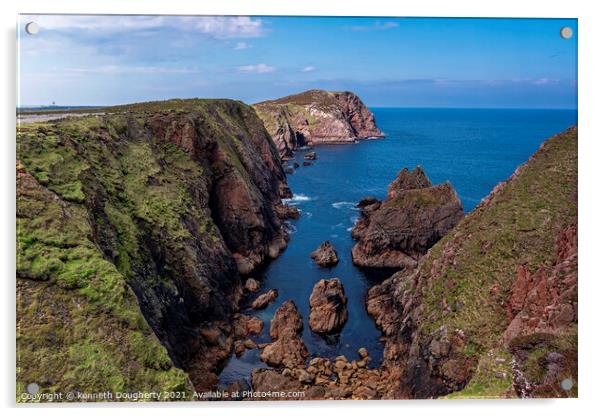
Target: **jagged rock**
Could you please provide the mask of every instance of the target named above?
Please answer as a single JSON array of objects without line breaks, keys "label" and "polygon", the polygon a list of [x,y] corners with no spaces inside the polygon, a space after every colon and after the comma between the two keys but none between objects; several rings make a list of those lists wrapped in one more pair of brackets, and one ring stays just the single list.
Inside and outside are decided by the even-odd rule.
[{"label": "jagged rock", "polygon": [[379,202],[377,198],[373,196],[366,196],[361,199],[356,206],[358,208],[364,208],[370,205],[371,205],[375,204]]},{"label": "jagged rock", "polygon": [[418,167],[411,172],[406,169],[402,170],[395,181],[388,187],[388,199],[380,203],[364,200],[361,216],[352,231],[352,236],[359,241],[352,249],[352,258],[355,265],[366,267],[373,267],[407,269],[415,267],[419,258],[463,218],[463,212],[461,203],[455,191],[449,183],[432,186],[422,169]]},{"label": "jagged rock", "polygon": [[265,293],[258,296],[251,304],[251,308],[256,310],[265,309],[269,305],[275,301],[278,296],[278,292],[277,289],[271,289]]},{"label": "jagged rock", "polygon": [[252,278],[248,278],[245,282],[245,288],[248,292],[253,293],[259,290],[261,285],[258,281]]},{"label": "jagged rock", "polygon": [[304,155],[304,159],[307,160],[315,160],[317,159],[317,155],[315,151],[313,151]]},{"label": "jagged rock", "polygon": [[278,217],[282,219],[298,219],[300,216],[300,212],[296,207],[286,204],[280,204],[275,207]]},{"label": "jagged rock", "polygon": [[293,150],[313,144],[346,143],[353,143],[357,140],[379,137],[383,137],[383,133],[376,127],[374,116],[361,101],[358,96],[350,92],[331,92],[320,90],[310,90],[302,93],[259,103],[254,105],[255,109],[275,143],[282,158],[290,157]]},{"label": "jagged rock", "polygon": [[303,319],[293,301],[289,300],[278,308],[271,322],[270,329],[270,335],[274,341],[265,347],[259,357],[269,365],[276,367],[282,366],[292,368],[303,366],[309,353],[300,335],[303,329]]},{"label": "jagged rock", "polygon": [[329,241],[325,241],[314,251],[310,255],[313,260],[321,267],[332,267],[338,263],[339,259],[336,251],[333,245]]},{"label": "jagged rock", "polygon": [[323,334],[332,334],[340,331],[345,324],[348,318],[347,301],[342,284],[338,278],[334,278],[329,280],[322,279],[315,284],[310,299],[310,306],[309,325],[313,332]]}]

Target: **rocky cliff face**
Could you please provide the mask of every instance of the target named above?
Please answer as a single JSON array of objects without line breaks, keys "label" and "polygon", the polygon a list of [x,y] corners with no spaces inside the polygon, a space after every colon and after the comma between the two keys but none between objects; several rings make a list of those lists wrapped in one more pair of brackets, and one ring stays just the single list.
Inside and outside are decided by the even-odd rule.
[{"label": "rocky cliff face", "polygon": [[536,153],[505,182],[497,186],[487,198],[424,256],[414,270],[399,272],[369,291],[367,308],[387,337],[383,367],[390,374],[387,397],[408,398],[435,397],[455,392],[454,397],[554,397],[577,396],[576,386],[566,392],[561,387],[560,380],[569,379],[576,383],[577,377],[577,128],[574,127],[546,141]]},{"label": "rocky cliff face", "polygon": [[253,109],[239,102],[227,100],[176,100],[109,108],[103,115],[68,119],[22,126],[18,132],[17,219],[18,383],[38,382],[44,390],[114,390],[117,385],[131,390],[186,389],[190,386],[185,370],[197,389],[216,383],[215,373],[229,355],[236,333],[231,318],[242,292],[240,276],[278,254],[288,243],[278,212],[282,211],[281,196],[289,193],[276,148]]},{"label": "rocky cliff face", "polygon": [[286,158],[291,156],[294,149],[307,145],[342,143],[351,143],[357,140],[384,136],[376,125],[373,115],[362,102],[358,96],[350,92],[331,92],[320,90],[310,90],[302,93],[259,103],[253,106],[274,140],[281,157]]},{"label": "rocky cliff face", "polygon": [[359,242],[352,248],[353,263],[361,267],[407,269],[415,267],[419,258],[460,221],[463,216],[462,206],[456,192],[449,183],[433,186],[422,169],[418,167],[411,171],[404,168],[389,186],[387,199],[382,202],[372,198],[366,198],[358,204],[362,210],[360,218],[352,230],[352,236]]}]

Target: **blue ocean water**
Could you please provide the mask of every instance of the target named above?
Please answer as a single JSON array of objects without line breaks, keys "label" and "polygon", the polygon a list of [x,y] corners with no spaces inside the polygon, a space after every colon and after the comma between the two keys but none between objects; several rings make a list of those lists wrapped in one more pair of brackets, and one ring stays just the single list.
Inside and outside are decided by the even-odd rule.
[{"label": "blue ocean water", "polygon": [[[578,113],[574,110],[372,108],[377,124],[386,135],[386,139],[362,141],[353,145],[317,146],[318,157],[313,166],[299,168],[287,178],[295,197],[289,202],[301,209],[301,219],[291,222],[292,228],[289,245],[285,252],[257,275],[264,282],[260,294],[274,287],[280,291],[276,302],[263,311],[242,311],[260,318],[265,322],[264,333],[255,340],[269,343],[268,328],[275,311],[285,300],[293,299],[305,320],[303,337],[311,354],[332,358],[342,354],[353,360],[359,347],[367,347],[373,360],[371,366],[377,366],[382,359],[383,343],[379,341],[380,333],[364,308],[367,289],[382,278],[361,270],[352,264],[350,251],[354,243],[349,232],[360,212],[354,206],[363,196],[371,195],[384,199],[387,186],[402,168],[422,165],[434,185],[449,180],[457,191],[466,212],[471,211],[496,184],[506,179],[549,137],[576,123]],[[326,340],[310,331],[307,323],[309,312],[309,299],[313,286],[319,279],[337,277],[343,282],[348,301],[349,319],[338,338]],[[233,357],[220,376],[221,383],[227,384],[242,378],[249,378],[253,368],[266,367],[259,359],[259,350],[249,350],[240,358]],[[340,263],[332,269],[319,269],[308,256],[324,240],[330,240],[339,252]],[[296,153],[297,162],[302,163],[304,152]]]}]

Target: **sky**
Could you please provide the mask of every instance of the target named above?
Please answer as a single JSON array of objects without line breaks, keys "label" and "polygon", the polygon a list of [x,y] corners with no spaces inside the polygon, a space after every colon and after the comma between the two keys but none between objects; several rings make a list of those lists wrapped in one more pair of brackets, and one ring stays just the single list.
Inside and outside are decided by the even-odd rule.
[{"label": "sky", "polygon": [[[368,106],[381,107],[533,108],[577,108],[577,19],[374,18],[334,17],[132,16],[20,15],[17,32],[19,63],[19,105],[110,105],[173,98],[231,98],[253,103],[316,88],[338,91],[347,90],[357,93]],[[25,24],[33,21],[40,26],[35,36],[25,33]],[[575,36],[567,40],[560,37],[560,28],[571,27]]]}]

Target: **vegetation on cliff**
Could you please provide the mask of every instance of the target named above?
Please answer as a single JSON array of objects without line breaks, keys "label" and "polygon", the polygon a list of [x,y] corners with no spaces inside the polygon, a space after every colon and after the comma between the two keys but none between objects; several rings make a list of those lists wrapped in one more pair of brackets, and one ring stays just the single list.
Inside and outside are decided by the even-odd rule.
[{"label": "vegetation on cliff", "polygon": [[216,382],[215,374],[232,349],[233,328],[230,319],[242,291],[239,276],[278,254],[286,244],[286,235],[277,212],[281,207],[281,194],[288,190],[275,146],[254,111],[243,103],[227,100],[174,100],[105,108],[101,114],[19,126],[17,133],[17,360],[19,389],[31,381],[39,384],[44,392],[55,391],[144,390],[190,390],[188,375],[198,389]]},{"label": "vegetation on cliff", "polygon": [[577,388],[565,391],[560,388],[560,381],[567,378],[577,381],[577,232],[577,127],[550,138],[508,181],[497,186],[483,202],[430,250],[413,273],[400,272],[371,290],[368,299],[369,308],[387,335],[384,366],[392,372],[390,394],[394,397],[434,397],[465,389],[455,396],[501,397],[506,396],[539,397],[576,396]]}]

